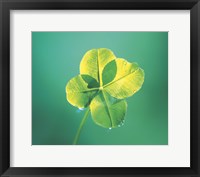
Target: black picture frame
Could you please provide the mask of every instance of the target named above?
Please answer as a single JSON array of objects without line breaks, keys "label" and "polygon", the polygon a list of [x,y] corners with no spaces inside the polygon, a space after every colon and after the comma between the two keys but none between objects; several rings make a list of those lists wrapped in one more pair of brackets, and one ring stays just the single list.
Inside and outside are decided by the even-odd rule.
[{"label": "black picture frame", "polygon": [[[184,177],[200,177],[200,124],[198,108],[199,96],[198,88],[200,83],[199,78],[199,73],[198,68],[200,68],[199,55],[200,50],[199,46],[200,32],[199,34],[200,20],[200,4],[199,0],[93,0],[35,0],[0,0],[0,174],[2,177],[11,176],[69,176],[96,176],[100,177],[111,176],[128,176],[151,177],[149,176],[173,177],[177,176]],[[113,10],[118,9],[128,10],[132,9],[143,10],[147,9],[150,10],[190,10],[190,26],[191,32],[190,36],[191,46],[190,48],[191,52],[191,70],[190,77],[191,81],[190,86],[191,91],[190,96],[191,104],[190,108],[191,112],[190,116],[191,124],[190,131],[191,137],[190,147],[191,167],[175,168],[132,168],[128,167],[118,168],[73,168],[25,168],[10,167],[10,10],[48,10],[77,9],[75,10],[84,9],[91,9],[96,10],[100,9],[104,10],[109,9]]]}]

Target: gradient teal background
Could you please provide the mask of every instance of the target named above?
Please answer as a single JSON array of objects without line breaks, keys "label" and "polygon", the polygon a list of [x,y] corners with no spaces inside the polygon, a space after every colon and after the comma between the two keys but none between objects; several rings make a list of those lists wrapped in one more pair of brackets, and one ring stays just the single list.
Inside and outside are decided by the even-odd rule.
[{"label": "gradient teal background", "polygon": [[88,145],[168,145],[168,32],[32,32],[32,145],[68,145],[72,144],[74,138],[85,111],[80,111],[67,102],[65,92],[65,87],[68,81],[73,77],[79,74],[79,64],[84,54],[89,50],[95,48],[108,48],[112,50],[116,56],[124,58],[130,62],[137,62],[141,68],[145,70],[145,80],[142,89],[131,97],[127,99],[128,107],[124,125],[122,127],[110,130],[101,127],[95,124],[90,115],[87,120],[82,130],[78,144]]}]

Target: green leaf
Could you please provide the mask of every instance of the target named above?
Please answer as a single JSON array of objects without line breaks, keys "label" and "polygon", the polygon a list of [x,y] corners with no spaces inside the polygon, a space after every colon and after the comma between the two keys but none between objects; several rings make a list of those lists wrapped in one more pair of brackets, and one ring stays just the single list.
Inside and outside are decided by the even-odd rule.
[{"label": "green leaf", "polygon": [[89,85],[86,87],[91,88],[99,88],[100,85],[99,84],[95,79],[88,75],[81,75],[82,79]]},{"label": "green leaf", "polygon": [[116,57],[111,50],[104,48],[100,48],[98,49],[94,49],[90,50],[84,55],[80,64],[80,74],[85,74],[89,75],[95,79],[100,83],[100,86],[102,86],[102,73],[103,69],[107,63],[115,59]]},{"label": "green leaf", "polygon": [[[114,79],[109,83],[108,83],[102,87],[106,91],[112,96],[119,99],[123,99],[131,96],[139,90],[143,84],[144,80],[144,71],[135,63],[130,63],[123,59],[122,58],[118,58],[108,63],[106,67],[104,68],[103,73],[103,77],[109,77],[104,73],[112,72],[110,71],[115,70],[115,66],[117,69],[117,71]],[[107,80],[107,78],[103,78],[103,82],[105,80]],[[116,66],[114,64],[115,62]]]},{"label": "green leaf", "polygon": [[121,100],[111,97],[107,92],[103,91],[102,91],[97,95],[95,96],[91,102],[90,107],[92,118],[96,124],[97,124],[105,128],[113,128],[117,127],[121,124],[123,123],[125,114],[127,110],[127,104],[125,100]]},{"label": "green leaf", "polygon": [[[87,107],[90,103],[93,97],[97,94],[99,90],[98,87],[99,85],[95,79],[88,75],[78,75],[70,80],[67,85],[66,88],[66,97],[69,103],[70,103],[74,106],[78,107],[79,108],[83,108]],[[92,85],[97,86],[97,88],[93,87],[92,89]]]},{"label": "green leaf", "polygon": [[102,76],[103,86],[109,83],[113,80],[114,80],[115,77],[117,72],[117,66],[115,60],[113,60],[107,64],[104,68],[102,74]]}]

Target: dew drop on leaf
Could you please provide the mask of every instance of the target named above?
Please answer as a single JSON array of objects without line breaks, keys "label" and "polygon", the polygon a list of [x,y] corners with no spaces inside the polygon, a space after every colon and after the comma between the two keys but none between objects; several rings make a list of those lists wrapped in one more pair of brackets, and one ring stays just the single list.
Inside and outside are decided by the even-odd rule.
[{"label": "dew drop on leaf", "polygon": [[75,111],[78,113],[82,112],[84,109],[85,108],[79,108]]}]

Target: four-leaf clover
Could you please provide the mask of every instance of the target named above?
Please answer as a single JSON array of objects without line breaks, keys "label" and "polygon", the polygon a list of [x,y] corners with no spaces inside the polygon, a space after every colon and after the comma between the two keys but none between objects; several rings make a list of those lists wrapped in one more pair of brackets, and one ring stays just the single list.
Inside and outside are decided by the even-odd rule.
[{"label": "four-leaf clover", "polygon": [[124,120],[125,114],[127,110],[127,103],[125,98],[130,97],[140,89],[144,81],[144,71],[135,63],[130,63],[122,58],[117,58],[111,50],[104,48],[90,50],[84,55],[80,64],[80,75],[73,78],[67,83],[66,88],[66,95],[68,102],[75,106],[79,108],[84,108],[89,107],[88,111],[91,111],[92,118],[96,124],[106,128],[114,128],[119,126]]}]

